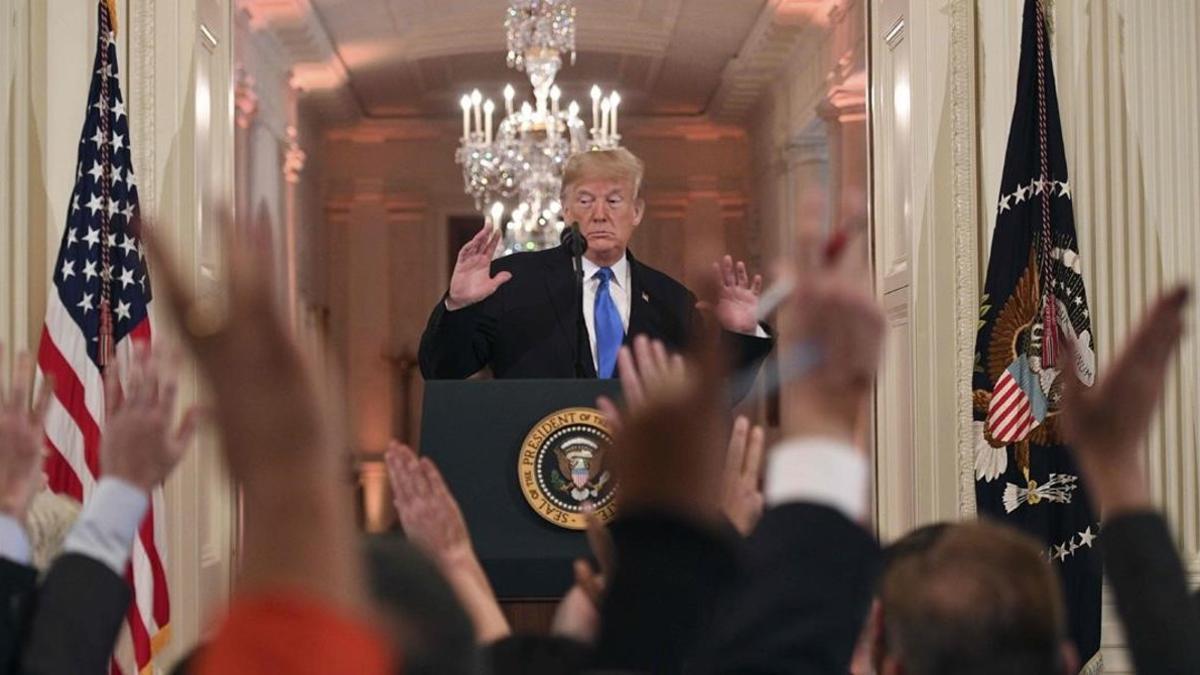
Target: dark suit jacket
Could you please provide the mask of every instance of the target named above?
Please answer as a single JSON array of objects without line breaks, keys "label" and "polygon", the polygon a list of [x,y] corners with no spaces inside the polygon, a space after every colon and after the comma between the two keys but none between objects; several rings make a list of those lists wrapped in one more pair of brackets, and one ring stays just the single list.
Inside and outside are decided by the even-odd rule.
[{"label": "dark suit jacket", "polygon": [[780,673],[845,675],[870,602],[880,566],[880,550],[872,535],[831,508],[795,502],[768,509],[747,543],[745,572],[717,614],[717,625],[704,643],[694,671],[706,673]]},{"label": "dark suit jacket", "polygon": [[36,587],[37,573],[35,568],[0,558],[0,601],[4,602],[0,616],[0,673],[12,673],[17,672],[18,657],[27,631],[30,606]]},{"label": "dark suit jacket", "polygon": [[1158,513],[1147,512],[1117,516],[1104,523],[1100,540],[1106,574],[1115,597],[1118,611],[1126,630],[1127,644],[1138,674],[1170,675],[1200,672],[1200,614],[1188,590],[1183,567],[1165,522]]},{"label": "dark suit jacket", "polygon": [[[513,277],[487,299],[456,311],[446,311],[443,297],[434,307],[421,340],[419,355],[420,368],[425,379],[462,379],[490,365],[495,378],[553,378],[596,377],[595,367],[588,351],[578,360],[583,372],[576,373],[577,356],[589,344],[584,330],[571,259],[564,246],[537,252],[512,254],[493,261],[491,272],[509,271]],[[662,340],[670,351],[682,351],[701,324],[695,296],[676,280],[636,260],[629,252],[631,306],[626,341],[639,334]],[[724,339],[729,345],[735,365],[746,368],[769,354],[773,340],[725,333]]]},{"label": "dark suit jacket", "polygon": [[125,580],[99,561],[83,555],[68,553],[56,558],[38,591],[22,659],[22,673],[29,675],[102,675],[108,672],[108,663],[130,602],[131,592]]},{"label": "dark suit jacket", "polygon": [[641,512],[622,516],[610,527],[616,556],[614,577],[610,580],[601,611],[601,625],[593,666],[603,671],[663,673],[679,673],[695,657],[699,641],[711,626],[714,609],[738,573],[734,539],[730,533],[719,528],[706,527],[669,514]]}]

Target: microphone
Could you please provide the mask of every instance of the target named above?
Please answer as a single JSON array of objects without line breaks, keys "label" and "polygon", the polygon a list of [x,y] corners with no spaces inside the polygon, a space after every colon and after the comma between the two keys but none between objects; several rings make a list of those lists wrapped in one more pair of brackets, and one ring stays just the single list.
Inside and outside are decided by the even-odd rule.
[{"label": "microphone", "polygon": [[590,359],[590,347],[583,319],[583,275],[582,256],[586,251],[588,242],[581,232],[578,221],[574,221],[560,233],[560,242],[571,256],[574,280],[574,300],[576,320],[575,373],[577,378],[587,377],[587,371],[584,363],[585,353]]},{"label": "microphone", "polygon": [[578,222],[574,220],[568,228],[564,228],[560,235],[560,243],[564,245],[572,256],[577,257],[581,256],[586,252],[588,245],[586,238],[581,233]]}]

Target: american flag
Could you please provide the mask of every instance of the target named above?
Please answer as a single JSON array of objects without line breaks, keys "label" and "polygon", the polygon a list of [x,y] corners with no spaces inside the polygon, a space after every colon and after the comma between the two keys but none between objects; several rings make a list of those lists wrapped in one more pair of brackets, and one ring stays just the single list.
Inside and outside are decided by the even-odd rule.
[{"label": "american flag", "polygon": [[[131,160],[129,122],[119,84],[115,36],[109,2],[99,0],[99,26],[96,52],[69,211],[56,262],[38,352],[38,377],[53,377],[54,395],[45,424],[45,438],[50,451],[46,466],[50,489],[86,503],[100,475],[99,446],[105,423],[105,395],[100,374],[111,364],[128,365],[133,343],[151,341],[151,324],[148,313],[151,291],[143,250],[133,226],[139,216],[137,184]],[[163,513],[161,488],[154,490],[149,511],[141,524],[125,574],[135,594],[127,615],[128,632],[124,630],[113,657],[111,673],[150,673],[153,659],[169,634],[169,601],[165,570],[164,531],[156,518]]]}]

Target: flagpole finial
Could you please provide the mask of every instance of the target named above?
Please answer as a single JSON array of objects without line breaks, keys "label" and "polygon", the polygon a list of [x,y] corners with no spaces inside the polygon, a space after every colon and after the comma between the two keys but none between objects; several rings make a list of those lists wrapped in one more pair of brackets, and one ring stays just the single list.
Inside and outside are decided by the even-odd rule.
[{"label": "flagpole finial", "polygon": [[117,35],[118,27],[117,13],[116,0],[105,0],[110,22],[111,31],[115,37]]}]

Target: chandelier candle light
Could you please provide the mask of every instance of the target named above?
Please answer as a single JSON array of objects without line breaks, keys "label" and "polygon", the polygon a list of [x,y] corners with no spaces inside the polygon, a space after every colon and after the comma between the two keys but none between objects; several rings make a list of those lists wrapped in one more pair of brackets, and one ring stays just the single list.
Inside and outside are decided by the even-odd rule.
[{"label": "chandelier candle light", "polygon": [[[561,105],[563,91],[553,82],[562,65],[562,54],[570,51],[572,64],[575,58],[575,0],[511,0],[505,21],[509,66],[526,72],[535,97],[532,103],[524,100],[518,110],[515,104],[516,90],[511,83],[504,86],[504,115],[496,125],[492,121],[497,105],[476,89],[460,98],[464,131],[455,158],[462,167],[466,192],[474,197],[477,209],[489,216],[492,225],[505,230],[505,254],[520,250],[537,250],[557,245],[562,227],[560,195],[562,170],[567,159],[576,152],[620,148],[618,109],[622,98],[614,90],[606,96],[598,85],[590,88],[593,107],[590,129],[580,117],[580,106],[572,99],[563,112]],[[506,210],[510,216],[506,222],[502,218]]]}]

